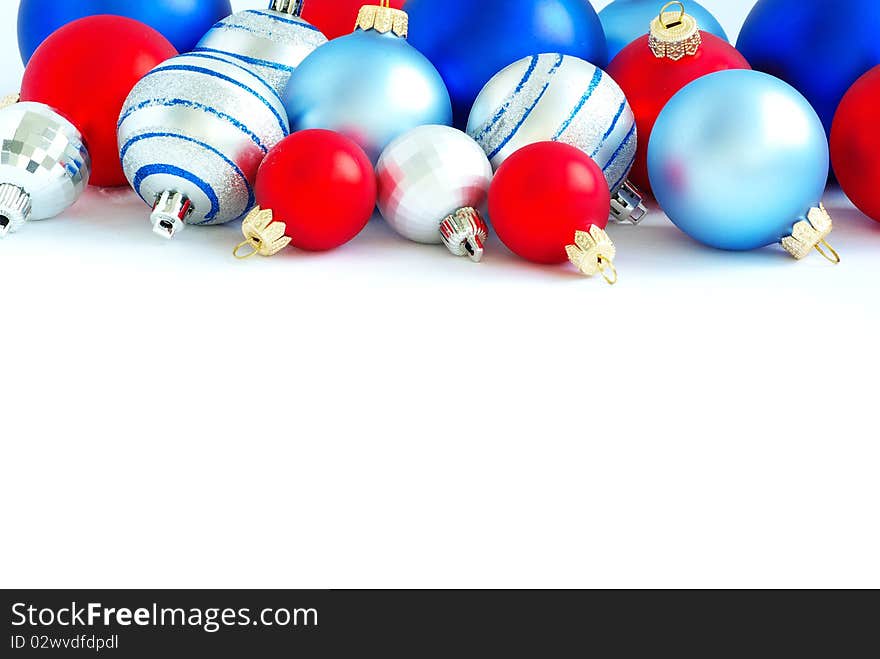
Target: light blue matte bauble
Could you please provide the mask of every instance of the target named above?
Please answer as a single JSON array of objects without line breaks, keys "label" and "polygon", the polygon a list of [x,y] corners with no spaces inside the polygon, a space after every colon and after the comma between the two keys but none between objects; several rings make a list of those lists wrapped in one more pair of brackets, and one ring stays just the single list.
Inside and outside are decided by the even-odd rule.
[{"label": "light blue matte bauble", "polygon": [[821,121],[806,99],[789,85],[767,74],[746,70],[731,70],[711,74],[688,85],[667,104],[655,125],[649,144],[648,165],[651,184],[658,203],[680,229],[698,241],[716,248],[738,251],[753,250],[776,243],[792,233],[794,225],[821,203],[829,171],[829,148]]},{"label": "light blue matte bauble", "polygon": [[[659,15],[661,7],[664,3],[660,0],[616,0],[600,12],[599,16],[607,39],[610,61],[625,47],[637,39],[649,33],[651,21]],[[687,13],[696,19],[701,30],[712,34],[726,41],[730,40],[725,31],[716,18],[705,8],[692,0],[685,0],[684,4]],[[676,5],[667,11],[677,11]]]},{"label": "light blue matte bauble", "polygon": [[403,7],[410,17],[410,42],[430,59],[440,72],[452,96],[456,126],[463,129],[467,122],[471,107],[483,87],[495,74],[521,58],[542,53],[558,53],[575,56],[603,68],[608,61],[605,37],[597,15],[589,0],[409,0]]},{"label": "light blue matte bauble", "polygon": [[847,90],[866,72],[880,63],[880,2],[876,0],[759,0],[748,16],[738,39],[737,47],[753,68],[776,76],[792,85],[810,101],[829,132],[839,104]]},{"label": "light blue matte bauble", "polygon": [[429,124],[450,125],[453,119],[450,98],[442,79],[432,64],[403,38],[391,32],[382,34],[372,29],[364,30],[358,28],[353,34],[338,38],[317,49],[303,61],[292,75],[284,100],[289,117],[292,131],[307,129],[329,129],[346,135],[362,147],[374,164],[385,147],[397,137],[416,127]]},{"label": "light blue matte bauble", "polygon": [[19,47],[23,61],[27,64],[34,52],[49,35],[64,25],[83,17],[102,14],[120,15],[140,21],[152,27],[165,36],[179,52],[186,52],[192,49],[203,35],[217,22],[232,12],[230,0],[69,0],[61,2],[48,2],[44,0],[22,0],[19,6],[18,23]]}]

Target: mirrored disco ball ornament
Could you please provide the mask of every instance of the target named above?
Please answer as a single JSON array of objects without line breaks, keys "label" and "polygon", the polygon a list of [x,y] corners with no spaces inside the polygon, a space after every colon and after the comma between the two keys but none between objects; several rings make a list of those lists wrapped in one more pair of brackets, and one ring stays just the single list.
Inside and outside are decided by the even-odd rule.
[{"label": "mirrored disco ball ornament", "polygon": [[170,239],[187,224],[200,225],[223,224],[243,217],[255,203],[253,186],[259,166],[268,152],[288,134],[288,120],[278,95],[259,75],[229,57],[206,53],[192,53],[168,60],[146,75],[130,94],[122,111],[118,127],[120,155],[125,173],[132,187],[153,210],[151,217],[155,233]]},{"label": "mirrored disco ball ornament", "polygon": [[325,129],[341,133],[358,144],[375,164],[383,149],[395,138],[415,127],[431,124],[449,125],[452,121],[452,109],[449,95],[441,76],[428,59],[407,42],[409,19],[407,13],[392,8],[383,0],[384,5],[365,5],[360,11],[355,31],[349,35],[338,38],[319,48],[302,62],[291,78],[284,99],[292,130]]},{"label": "mirrored disco ball ornament", "polygon": [[415,129],[396,139],[386,148],[378,162],[379,208],[383,216],[396,232],[412,241],[427,244],[444,244],[455,256],[467,256],[477,263],[482,259],[488,228],[481,216],[492,180],[493,170],[482,148],[464,133],[448,126],[424,126]]},{"label": "mirrored disco ball ornament", "polygon": [[291,75],[298,65],[314,50],[327,42],[327,38],[315,27],[300,17],[304,0],[271,0],[268,10],[248,10],[237,13],[219,22],[200,41],[194,52],[220,53],[226,54],[255,70],[280,94],[284,93]]},{"label": "mirrored disco ball ornament", "polygon": [[91,160],[80,133],[73,125],[49,107],[39,103],[25,102],[7,106],[0,110],[0,238],[19,229],[29,220],[41,220],[56,216],[74,204],[87,186],[91,168]]},{"label": "mirrored disco ball ornament", "polygon": [[473,106],[467,131],[483,148],[496,170],[514,152],[533,143],[551,141],[566,143],[583,151],[597,163],[607,180],[612,199],[611,220],[638,223],[648,213],[639,191],[627,180],[636,158],[638,136],[634,115],[620,87],[601,69],[579,58],[557,54],[542,54],[525,58],[502,70],[484,88]]}]

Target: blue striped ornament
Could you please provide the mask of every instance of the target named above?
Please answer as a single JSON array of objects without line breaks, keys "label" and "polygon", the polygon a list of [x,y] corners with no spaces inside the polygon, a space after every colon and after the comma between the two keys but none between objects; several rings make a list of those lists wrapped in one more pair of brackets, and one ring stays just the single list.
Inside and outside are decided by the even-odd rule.
[{"label": "blue striped ornament", "polygon": [[133,188],[147,204],[154,207],[163,195],[177,193],[192,206],[185,223],[200,225],[223,224],[243,217],[255,204],[253,187],[259,167],[269,150],[289,134],[288,120],[279,96],[259,75],[229,57],[207,53],[192,53],[173,58],[155,68],[138,83],[125,102],[118,125],[120,155],[125,173]]},{"label": "blue striped ornament", "polygon": [[219,22],[206,34],[195,48],[195,52],[226,54],[255,70],[282,96],[292,74],[302,61],[317,48],[327,42],[325,34],[297,15],[303,3],[290,0],[274,0],[270,9],[241,11]]},{"label": "blue striped ornament", "polygon": [[514,151],[536,142],[557,141],[571,145],[587,153],[603,170],[613,197],[620,191],[631,171],[636,156],[637,132],[634,115],[620,87],[601,69],[579,58],[557,54],[543,54],[522,59],[503,70],[490,80],[477,98],[469,119],[468,132],[484,149],[496,170]]}]

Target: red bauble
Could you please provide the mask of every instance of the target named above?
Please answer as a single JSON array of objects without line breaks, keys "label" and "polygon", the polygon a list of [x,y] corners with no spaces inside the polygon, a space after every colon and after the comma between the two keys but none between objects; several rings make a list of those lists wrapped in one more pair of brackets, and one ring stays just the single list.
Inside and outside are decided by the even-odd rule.
[{"label": "red bauble", "polygon": [[41,102],[54,108],[71,121],[83,134],[93,162],[93,168],[90,184],[97,186],[121,186],[127,183],[120,161],[117,140],[117,123],[125,100],[137,82],[154,67],[178,54],[169,41],[157,31],[135,20],[118,16],[100,15],[79,19],[59,29],[46,39],[34,54],[27,66],[21,88],[21,100]]},{"label": "red bauble", "polygon": [[637,39],[621,51],[608,67],[608,72],[623,90],[636,117],[638,133],[638,149],[630,180],[645,191],[651,191],[647,167],[647,154],[650,137],[657,119],[665,106],[677,92],[700,77],[720,71],[731,69],[750,69],[748,62],[731,44],[706,32],[701,32],[702,42],[695,55],[687,55],[676,61],[666,57],[658,58],[651,49],[648,35]]},{"label": "red bauble", "polygon": [[369,158],[357,144],[343,135],[327,130],[304,130],[289,136],[271,151],[260,168],[256,184],[257,205],[273,212],[273,219],[286,225],[286,235],[292,239],[292,245],[306,251],[326,251],[342,246],[356,237],[367,225],[375,209],[377,194],[375,173]]},{"label": "red bauble", "polygon": [[880,65],[860,78],[846,94],[836,113],[831,134],[831,156],[835,175],[844,191],[859,209],[874,220],[880,221],[880,194],[878,190],[880,182],[880,125],[877,120],[877,109],[880,105]]},{"label": "red bauble", "polygon": [[567,144],[555,142],[540,142],[520,149],[508,158],[498,170],[490,189],[489,202],[490,219],[498,236],[510,250],[524,259],[541,264],[558,264],[568,260],[566,247],[573,244],[577,231],[589,232],[592,225],[605,230],[609,219],[611,201],[607,182],[599,166],[585,153]]},{"label": "red bauble", "polygon": [[[304,5],[302,17],[322,31],[328,39],[333,39],[353,32],[360,8],[369,4],[379,4],[368,0],[308,0]],[[402,9],[405,0],[391,0],[390,6],[397,9]]]}]

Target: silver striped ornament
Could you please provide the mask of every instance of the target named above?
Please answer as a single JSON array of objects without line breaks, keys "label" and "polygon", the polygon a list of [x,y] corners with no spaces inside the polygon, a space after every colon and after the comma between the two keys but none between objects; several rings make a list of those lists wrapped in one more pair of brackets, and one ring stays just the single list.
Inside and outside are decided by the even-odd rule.
[{"label": "silver striped ornament", "polygon": [[514,152],[527,145],[544,141],[559,141],[576,147],[590,155],[603,171],[613,198],[612,219],[639,221],[646,212],[640,196],[627,179],[635,160],[638,136],[634,115],[621,89],[608,74],[592,64],[575,57],[552,53],[524,58],[504,69],[489,81],[477,98],[469,119],[468,132],[483,148],[496,169]]},{"label": "silver striped ornament", "polygon": [[226,18],[209,30],[196,47],[195,52],[225,54],[252,68],[268,82],[280,95],[284,93],[292,73],[307,56],[317,48],[327,42],[325,35],[318,29],[300,17],[304,0],[272,0],[268,9],[242,11]]},{"label": "silver striped ornament", "polygon": [[203,225],[222,224],[244,217],[255,203],[253,187],[258,168],[269,151],[289,133],[288,119],[277,93],[256,73],[227,56],[205,53],[191,53],[168,60],[146,75],[131,92],[123,108],[118,125],[120,155],[125,173],[133,189],[154,209],[151,218],[156,234],[170,239],[187,224]]}]

